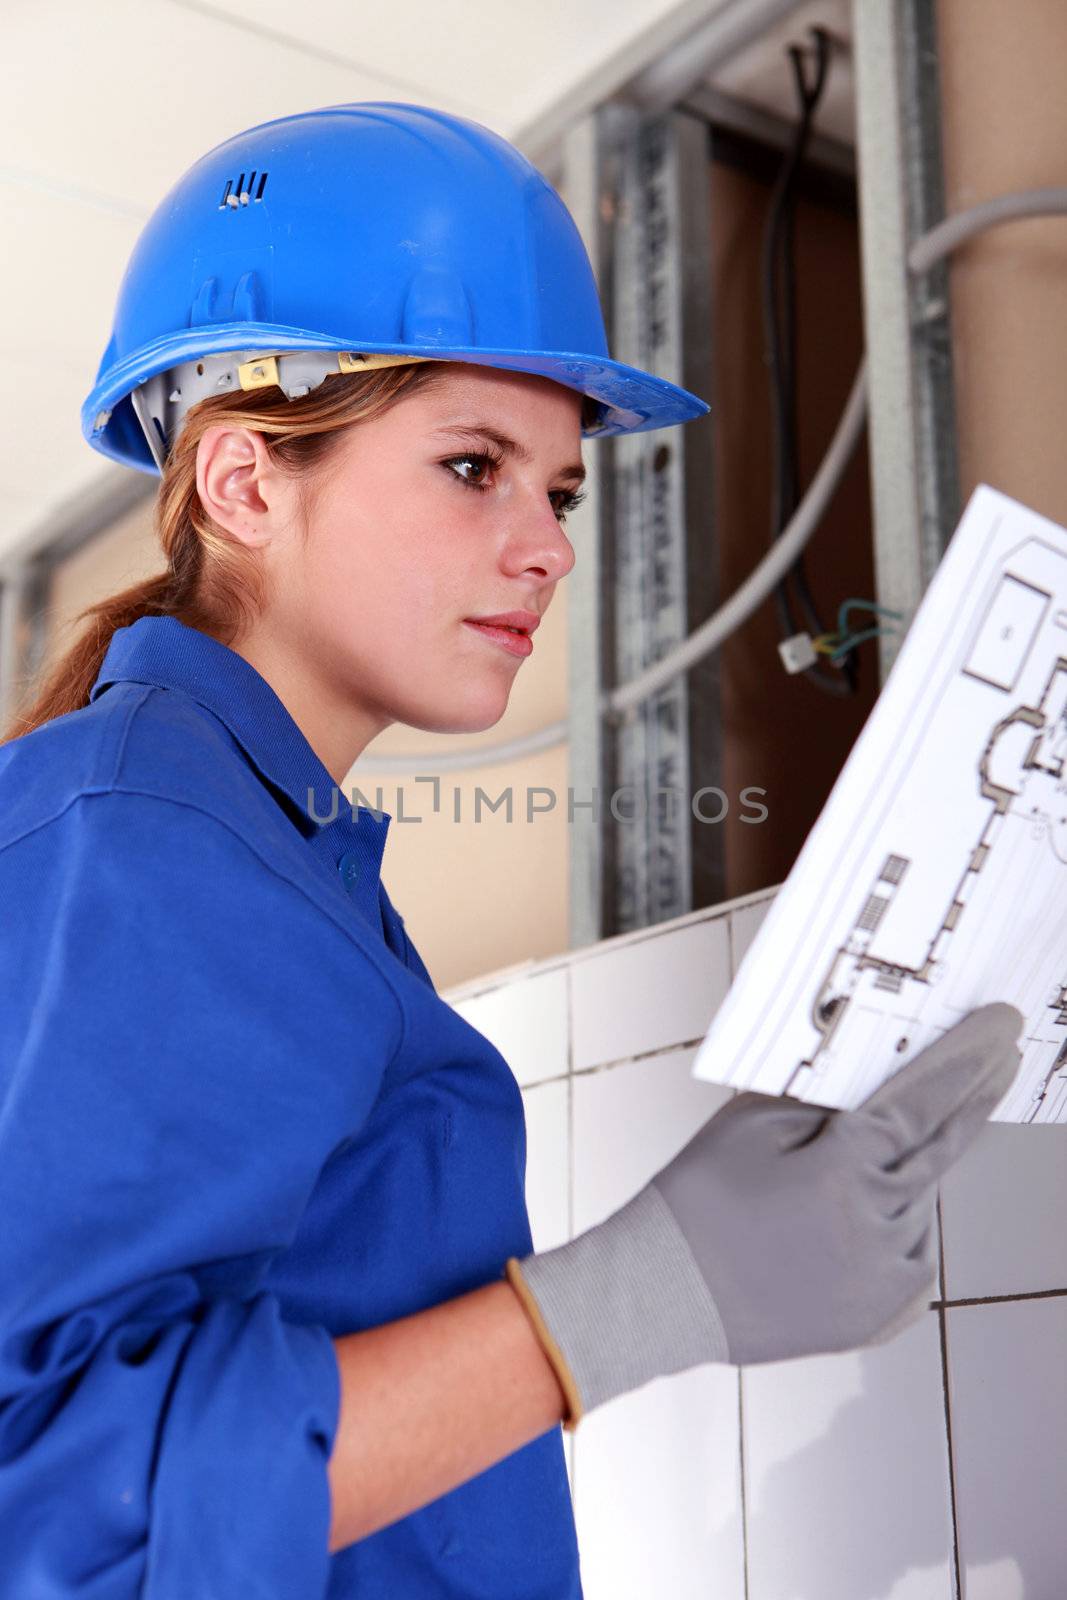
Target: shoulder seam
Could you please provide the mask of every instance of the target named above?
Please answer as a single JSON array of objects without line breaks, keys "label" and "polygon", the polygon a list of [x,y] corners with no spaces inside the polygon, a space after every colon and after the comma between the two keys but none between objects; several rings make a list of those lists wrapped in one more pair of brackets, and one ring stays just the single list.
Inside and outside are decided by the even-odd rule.
[{"label": "shoulder seam", "polygon": [[[87,795],[110,792],[115,784],[135,716],[154,690],[152,685],[137,685],[143,692],[126,710],[117,743],[113,751],[113,758],[108,764],[112,775],[108,778],[96,781],[92,779],[67,795],[62,804],[52,813],[36,820],[22,832],[0,840],[0,854],[57,821],[67,812],[75,801]],[[95,762],[94,769],[99,770],[99,763]]]},{"label": "shoulder seam", "polygon": [[155,691],[155,685],[141,684],[142,693],[137,697],[127,711],[119,740],[116,747],[114,764],[109,783],[114,784],[117,780],[121,770],[127,744],[132,734],[133,724],[138,713]]}]

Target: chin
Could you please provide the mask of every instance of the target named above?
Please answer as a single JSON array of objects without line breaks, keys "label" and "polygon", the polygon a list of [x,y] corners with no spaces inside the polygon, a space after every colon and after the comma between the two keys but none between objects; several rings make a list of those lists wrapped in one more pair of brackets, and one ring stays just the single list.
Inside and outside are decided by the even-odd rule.
[{"label": "chin", "polygon": [[498,723],[507,709],[509,696],[505,695],[481,704],[472,704],[464,707],[454,705],[435,714],[424,707],[420,708],[411,715],[402,715],[399,719],[409,726],[423,731],[447,734],[471,733],[485,731]]}]

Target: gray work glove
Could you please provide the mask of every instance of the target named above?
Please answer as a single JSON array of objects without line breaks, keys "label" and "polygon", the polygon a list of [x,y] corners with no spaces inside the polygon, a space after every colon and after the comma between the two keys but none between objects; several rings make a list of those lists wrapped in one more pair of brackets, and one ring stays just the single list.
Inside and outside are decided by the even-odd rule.
[{"label": "gray work glove", "polygon": [[884,1083],[858,1109],[843,1110],[747,1091],[730,1100],[639,1193],[605,1221],[558,1248],[507,1262],[506,1273],[529,1314],[569,1401],[568,1432],[590,1409],[659,1377],[707,1362],[758,1363],[883,1343],[919,1317],[928,1304],[937,1275],[936,1183],[972,1141],[1013,1082],[1022,1055],[1015,1044],[1024,1018],[1009,1004],[995,1003],[974,1010]]}]

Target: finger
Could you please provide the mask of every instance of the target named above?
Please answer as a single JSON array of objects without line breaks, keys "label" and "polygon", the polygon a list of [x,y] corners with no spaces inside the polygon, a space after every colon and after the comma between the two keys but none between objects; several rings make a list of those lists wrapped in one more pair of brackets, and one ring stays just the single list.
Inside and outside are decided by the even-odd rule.
[{"label": "finger", "polygon": [[939,1181],[970,1147],[981,1133],[991,1114],[1009,1089],[1017,1071],[1021,1056],[1017,1051],[1013,1060],[1006,1058],[996,1074],[987,1077],[983,1089],[962,1105],[922,1144],[915,1145],[896,1159],[893,1170],[914,1192]]},{"label": "finger", "polygon": [[923,1190],[896,1221],[897,1236],[901,1241],[902,1258],[911,1263],[916,1263],[925,1270],[937,1270],[937,1189],[935,1183]]},{"label": "finger", "polygon": [[921,1257],[907,1262],[905,1282],[911,1287],[908,1296],[894,1316],[869,1343],[874,1344],[883,1344],[894,1338],[908,1327],[919,1321],[930,1308],[937,1295],[937,1270],[936,1247],[931,1233]]},{"label": "finger", "polygon": [[965,1153],[982,1132],[991,1115],[1010,1087],[1022,1056],[1018,1054],[1010,1071],[989,1081],[986,1092],[978,1095],[942,1126],[926,1145],[904,1157],[900,1166],[900,1173],[919,1187],[938,1182]]},{"label": "finger", "polygon": [[[915,1207],[911,1230],[905,1229],[902,1234],[901,1252],[893,1263],[892,1272],[900,1308],[889,1323],[883,1328],[876,1342],[885,1342],[916,1321],[929,1309],[939,1293],[939,1258],[935,1203],[932,1199]],[[908,1243],[917,1222],[922,1226],[913,1243]]]},{"label": "finger", "polygon": [[863,1109],[838,1112],[831,1135],[850,1144],[849,1163],[861,1173],[864,1192],[884,1216],[894,1217],[922,1191],[936,1184],[976,1139],[1011,1084],[1022,1056],[1014,1046],[1014,1061],[1006,1059],[995,1072],[987,1073],[980,1088],[922,1142],[902,1150],[903,1143],[915,1133],[887,1114],[871,1116]]},{"label": "finger", "polygon": [[979,1135],[1002,1096],[997,1085],[959,1111],[925,1145],[886,1165],[878,1164],[877,1156],[885,1147],[874,1126],[860,1124],[857,1132],[844,1112],[839,1127],[851,1134],[853,1146],[860,1146],[863,1193],[876,1211],[891,1221],[904,1216],[925,1194],[932,1194],[943,1177]]},{"label": "finger", "polygon": [[994,1106],[1012,1084],[1021,1056],[1014,1043],[1023,1026],[1022,1014],[1009,1004],[996,1003],[974,1010],[884,1082],[857,1110],[882,1128],[890,1148],[899,1158],[924,1145],[945,1124],[977,1100],[987,1107],[979,1120],[987,1118],[991,1093]]}]

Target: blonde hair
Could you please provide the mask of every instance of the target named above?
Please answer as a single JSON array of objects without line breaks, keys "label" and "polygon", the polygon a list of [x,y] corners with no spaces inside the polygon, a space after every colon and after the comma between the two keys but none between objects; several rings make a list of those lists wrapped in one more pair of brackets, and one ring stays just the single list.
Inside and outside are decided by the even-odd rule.
[{"label": "blonde hair", "polygon": [[46,722],[87,705],[114,632],[144,616],[172,616],[227,643],[257,617],[264,600],[261,567],[251,550],[226,536],[205,512],[196,487],[197,446],[206,429],[216,425],[242,425],[263,433],[272,462],[296,479],[305,522],[315,475],[323,471],[346,426],[383,414],[401,399],[440,380],[448,365],[432,361],[363,373],[330,375],[306,397],[289,401],[279,387],[210,397],[191,409],[165,463],[154,509],[154,526],[168,569],[87,607],[74,618],[88,627],[42,681],[29,708],[15,714],[0,743],[22,736]]}]

